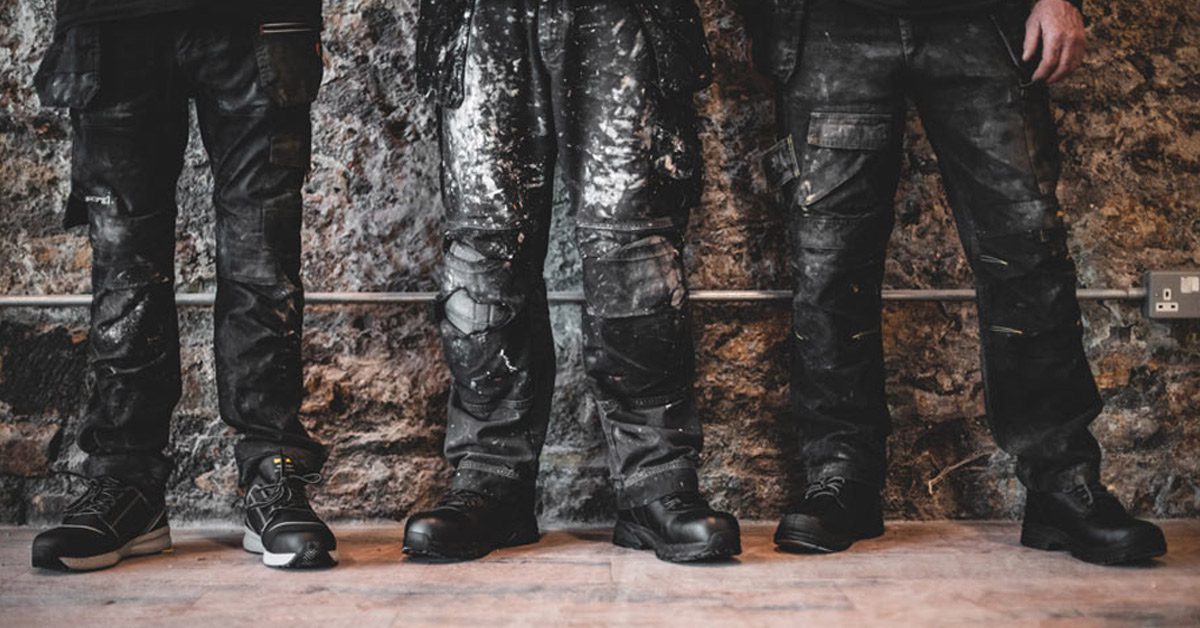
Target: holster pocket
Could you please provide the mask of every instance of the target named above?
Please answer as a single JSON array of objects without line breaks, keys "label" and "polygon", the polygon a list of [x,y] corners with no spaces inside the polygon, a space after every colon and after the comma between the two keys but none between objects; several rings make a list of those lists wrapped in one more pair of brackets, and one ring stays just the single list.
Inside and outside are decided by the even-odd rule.
[{"label": "holster pocket", "polygon": [[259,73],[259,83],[277,107],[301,106],[310,104],[316,99],[324,73],[319,29],[303,22],[277,22],[261,24],[255,44],[255,50]]},{"label": "holster pocket", "polygon": [[[890,146],[896,135],[897,120],[893,114],[813,112],[810,117],[806,140],[799,166],[800,180],[794,193],[796,202],[801,206],[808,207],[820,201],[856,177],[861,184],[870,188],[872,177],[859,176],[878,163],[878,154]],[[867,194],[873,194],[873,189],[866,189]]]},{"label": "holster pocket", "polygon": [[699,10],[693,0],[638,0],[635,4],[641,18],[643,27],[655,55],[659,87],[666,95],[686,95],[703,89],[712,83],[712,63]]},{"label": "holster pocket", "polygon": [[34,84],[43,107],[68,107],[74,109],[83,109],[90,105],[100,91],[101,85],[101,38],[100,27],[95,25],[78,25],[56,34],[35,75]]}]

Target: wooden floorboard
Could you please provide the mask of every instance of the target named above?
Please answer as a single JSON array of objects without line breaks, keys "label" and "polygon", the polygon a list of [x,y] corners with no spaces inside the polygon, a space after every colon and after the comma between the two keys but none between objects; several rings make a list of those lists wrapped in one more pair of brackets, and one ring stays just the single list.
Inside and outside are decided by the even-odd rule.
[{"label": "wooden floorboard", "polygon": [[744,525],[744,555],[729,564],[680,566],[659,562],[651,554],[613,547],[603,529],[550,531],[539,544],[501,551],[475,562],[431,564],[405,560],[400,551],[400,525],[336,525],[343,564],[325,572],[271,571],[240,549],[240,532],[232,528],[176,528],[174,551],[166,555],[131,559],[110,570],[85,574],[61,574],[29,568],[29,545],[36,529],[0,527],[0,626],[309,626],[365,628],[377,626],[617,625],[748,626],[839,625],[1200,625],[1200,521],[1164,522],[1171,550],[1166,557],[1146,566],[1109,568],[1080,563],[1063,554],[1035,551],[1017,545],[1017,524],[982,522],[895,522],[882,538],[858,543],[850,551],[835,555],[799,556],[777,552],[770,543],[770,524]]}]

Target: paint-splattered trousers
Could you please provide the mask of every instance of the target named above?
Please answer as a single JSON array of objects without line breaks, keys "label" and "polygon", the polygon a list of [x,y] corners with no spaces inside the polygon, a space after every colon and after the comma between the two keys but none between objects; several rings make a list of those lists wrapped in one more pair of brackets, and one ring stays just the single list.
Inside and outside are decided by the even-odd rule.
[{"label": "paint-splattered trousers", "polygon": [[74,137],[68,223],[87,223],[93,256],[91,324],[89,346],[91,393],[78,443],[89,456],[84,468],[91,475],[109,474],[156,489],[165,484],[172,466],[166,454],[170,418],[181,394],[179,333],[174,295],[176,238],[176,188],[189,135],[189,105],[192,100],[215,182],[217,294],[214,315],[215,372],[221,418],[243,434],[235,452],[244,478],[262,456],[283,451],[308,470],[319,468],[326,454],[297,420],[303,391],[300,355],[303,299],[300,271],[301,188],[309,166],[311,134],[310,107],[321,81],[319,27],[296,23],[262,24],[176,14],[128,21],[76,26],[58,35],[39,71],[38,87],[44,105],[70,107]]},{"label": "paint-splattered trousers", "polygon": [[585,365],[599,408],[620,507],[639,506],[676,491],[697,489],[696,461],[702,438],[692,399],[693,355],[681,246],[690,208],[698,202],[702,174],[691,93],[665,95],[656,76],[658,68],[642,22],[625,0],[497,0],[474,3],[462,67],[461,104],[442,108],[443,184],[447,213],[440,309],[445,356],[453,376],[445,451],[456,470],[453,485],[515,500],[530,501],[549,416],[556,366],[543,274],[556,173],[561,175],[576,221],[576,241],[583,262]]},{"label": "paint-splattered trousers", "polygon": [[1027,486],[1040,489],[1077,485],[1097,478],[1100,452],[1087,427],[1103,407],[1084,352],[1074,264],[1068,254],[1067,235],[1055,191],[1061,167],[1046,86],[1030,83],[1031,68],[1019,61],[1027,9],[1018,2],[991,13],[904,20],[835,0],[810,2],[796,71],[780,87],[779,119],[784,140],[767,156],[768,171],[780,187],[791,218],[794,291],[792,398],[810,480],[836,474],[873,484],[883,481],[890,421],[884,390],[885,381],[880,315],[885,248],[894,224],[893,208],[907,99],[914,102],[936,153],[962,242],[977,282],[985,405],[996,442],[1017,459],[1018,476]]}]

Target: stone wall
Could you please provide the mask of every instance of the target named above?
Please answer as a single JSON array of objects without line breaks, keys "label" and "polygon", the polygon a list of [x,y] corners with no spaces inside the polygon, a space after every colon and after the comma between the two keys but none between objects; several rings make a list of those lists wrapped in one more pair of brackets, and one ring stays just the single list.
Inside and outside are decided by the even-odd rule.
[{"label": "stone wall", "polygon": [[[1112,0],[1092,9],[1093,50],[1083,70],[1054,91],[1067,161],[1061,192],[1074,230],[1072,247],[1087,287],[1130,287],[1147,268],[1200,266],[1200,5],[1190,0]],[[315,169],[307,187],[305,277],[309,290],[384,291],[431,290],[439,256],[439,202],[434,112],[416,95],[411,71],[416,0],[348,0],[328,3],[327,82],[316,109]],[[333,449],[326,481],[316,500],[320,510],[338,518],[398,518],[433,501],[449,476],[439,454],[448,382],[435,332],[423,306],[310,307],[305,338],[308,396],[303,419]],[[890,399],[895,418],[887,502],[890,517],[1018,517],[1023,493],[1012,477],[1012,459],[993,446],[983,417],[974,309],[969,304],[890,304],[885,315]],[[1132,302],[1086,304],[1087,346],[1109,407],[1094,426],[1106,452],[1105,480],[1141,513],[1160,517],[1200,515],[1200,324],[1147,322]],[[52,0],[0,0],[0,293],[86,293],[90,253],[83,234],[59,229],[67,183],[68,122],[63,114],[40,108],[29,82],[49,32]],[[702,481],[717,503],[747,517],[774,518],[792,489],[796,450],[786,406],[785,305],[698,305],[699,399],[708,434]],[[690,283],[699,289],[788,287],[784,220],[746,156],[768,143],[774,106],[749,70],[731,0],[704,0],[704,11],[717,65],[717,85],[699,97],[709,177],[703,206],[695,211],[689,239]],[[81,309],[0,309],[0,523],[44,522],[64,505],[70,485],[50,469],[76,465],[82,456],[73,444],[85,395],[86,312]],[[578,305],[553,307],[560,376],[541,480],[544,522],[608,521],[613,512],[594,406],[583,387]],[[178,463],[169,495],[176,519],[230,518],[235,497],[232,436],[216,417],[209,311],[183,310],[185,393],[174,420],[171,454]],[[886,284],[899,288],[960,287],[972,280],[955,236],[931,152],[915,119],[904,147],[905,168]],[[179,187],[178,289],[187,293],[214,289],[214,253],[207,159],[194,140]],[[578,263],[570,243],[569,216],[559,214],[547,274],[552,290],[578,287]]]}]

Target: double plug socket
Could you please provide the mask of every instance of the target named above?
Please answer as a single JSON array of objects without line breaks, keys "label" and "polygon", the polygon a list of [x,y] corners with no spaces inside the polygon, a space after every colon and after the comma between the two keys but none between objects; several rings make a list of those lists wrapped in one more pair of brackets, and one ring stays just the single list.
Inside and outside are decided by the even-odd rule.
[{"label": "double plug socket", "polygon": [[1145,304],[1147,317],[1154,319],[1189,319],[1200,318],[1200,269],[1195,270],[1165,271],[1149,271],[1146,275],[1147,299]]}]

